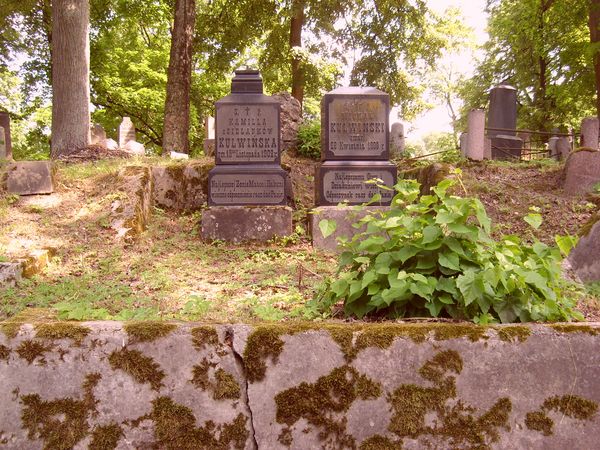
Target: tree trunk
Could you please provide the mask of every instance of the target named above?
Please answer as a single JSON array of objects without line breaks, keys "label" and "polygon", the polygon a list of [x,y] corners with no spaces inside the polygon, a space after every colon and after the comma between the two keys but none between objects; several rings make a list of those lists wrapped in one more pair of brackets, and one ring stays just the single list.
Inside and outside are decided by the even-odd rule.
[{"label": "tree trunk", "polygon": [[51,155],[53,159],[61,155],[69,154],[90,144],[90,115],[89,108],[90,100],[89,77],[89,7],[88,0],[52,0],[52,118]]},{"label": "tree trunk", "polygon": [[166,92],[162,149],[163,154],[167,154],[173,151],[189,153],[190,100],[191,75],[192,67],[192,49],[195,18],[195,0],[175,0],[175,6],[170,55]]},{"label": "tree trunk", "polygon": [[[599,28],[600,24],[600,0],[591,0],[590,3],[589,22],[588,22],[590,33],[590,41],[592,45],[600,43],[600,32]],[[600,117],[600,50],[595,50],[593,58],[595,74],[596,100],[597,115]]]},{"label": "tree trunk", "polygon": [[[302,48],[302,28],[305,20],[304,9],[304,0],[293,0],[292,5],[292,12],[290,28],[290,48],[293,49],[295,47]],[[304,91],[304,74],[301,65],[301,58],[297,55],[292,55],[291,67],[292,83],[292,96],[297,99],[302,106]]]}]

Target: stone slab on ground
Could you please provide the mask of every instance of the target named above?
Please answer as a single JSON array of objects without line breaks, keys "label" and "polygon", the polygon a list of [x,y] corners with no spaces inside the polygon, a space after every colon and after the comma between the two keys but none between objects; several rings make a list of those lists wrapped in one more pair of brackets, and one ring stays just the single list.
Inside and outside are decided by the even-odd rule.
[{"label": "stone slab on ground", "polygon": [[54,189],[52,163],[49,161],[19,161],[10,164],[8,167],[7,184],[7,190],[9,193],[21,195],[48,194],[53,193]]},{"label": "stone slab on ground", "polygon": [[364,324],[324,323],[237,325],[170,324],[166,322],[25,322],[17,317],[0,325],[0,441],[3,449],[90,448],[324,449],[465,448],[513,449],[596,449],[600,431],[600,352],[600,323],[484,327],[463,323]]},{"label": "stone slab on ground", "polygon": [[565,176],[564,191],[570,195],[584,194],[592,190],[593,186],[600,183],[600,151],[590,151],[581,149],[570,153],[565,164]]},{"label": "stone slab on ground", "polygon": [[0,288],[5,287],[14,287],[22,279],[23,275],[23,266],[21,262],[0,262]]},{"label": "stone slab on ground", "polygon": [[201,232],[202,238],[208,240],[221,240],[236,243],[256,241],[257,242],[265,242],[277,237],[283,237],[292,234],[292,208],[285,206],[212,206],[204,211],[202,215]]},{"label": "stone slab on ground", "polygon": [[[352,226],[367,214],[375,214],[389,209],[389,207],[381,207],[377,206],[367,207],[331,206],[322,206],[314,209],[310,215],[310,231],[312,238],[313,248],[330,252],[339,252],[338,243],[338,238],[345,238],[349,241],[356,234],[364,231],[365,226],[358,228]],[[327,237],[324,237],[318,224],[323,220],[335,221],[336,225],[335,231]]]},{"label": "stone slab on ground", "polygon": [[575,249],[574,247],[568,257],[570,267],[583,282],[593,282],[600,281],[600,221],[596,221],[591,227],[588,233],[580,238]]}]

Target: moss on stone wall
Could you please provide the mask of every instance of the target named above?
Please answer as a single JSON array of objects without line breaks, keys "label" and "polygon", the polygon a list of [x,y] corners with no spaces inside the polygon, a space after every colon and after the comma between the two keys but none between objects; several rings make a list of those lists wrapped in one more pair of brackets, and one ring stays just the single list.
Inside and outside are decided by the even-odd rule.
[{"label": "moss on stone wall", "polygon": [[89,333],[90,329],[75,323],[69,322],[54,322],[52,323],[43,323],[35,326],[36,334],[36,338],[49,340],[68,339],[73,340],[76,344],[80,345],[83,340]]},{"label": "moss on stone wall", "polygon": [[525,424],[528,429],[541,432],[546,436],[552,435],[553,431],[554,421],[549,417],[549,413],[553,411],[576,420],[591,420],[596,414],[598,410],[598,403],[573,395],[564,395],[562,396],[555,396],[547,398],[543,403],[539,411],[528,412],[526,416]]},{"label": "moss on stone wall", "polygon": [[116,448],[120,439],[124,434],[121,426],[116,423],[112,423],[107,425],[97,426],[94,429],[92,433],[92,438],[88,450],[112,450]]},{"label": "moss on stone wall", "polygon": [[531,334],[531,329],[526,326],[520,326],[503,326],[493,327],[496,331],[499,337],[502,341],[509,342],[513,342],[517,341],[523,343],[528,339]]},{"label": "moss on stone wall", "polygon": [[231,423],[216,425],[213,421],[208,421],[201,427],[196,427],[196,419],[192,411],[185,406],[176,403],[168,397],[159,397],[152,402],[153,409],[149,416],[154,422],[154,431],[157,447],[169,450],[191,450],[198,449],[227,450],[232,447],[236,449],[243,449],[249,436],[249,432],[246,427],[247,417],[240,413]]},{"label": "moss on stone wall", "polygon": [[549,436],[553,434],[554,421],[546,415],[546,413],[542,411],[535,411],[535,412],[526,413],[525,424],[528,429],[541,432],[545,436]]},{"label": "moss on stone wall", "polygon": [[131,343],[144,342],[150,342],[167,336],[177,328],[177,325],[173,324],[155,321],[143,321],[139,322],[134,322],[126,323],[123,327],[127,334],[129,335]]},{"label": "moss on stone wall", "polygon": [[215,370],[216,364],[210,362],[205,358],[199,364],[194,366],[192,370],[193,376],[191,380],[192,384],[203,390],[212,392],[212,396],[214,400],[233,399],[239,399],[241,390],[239,384],[233,375],[220,368]]},{"label": "moss on stone wall", "polygon": [[87,436],[89,429],[88,417],[96,411],[96,400],[93,394],[93,390],[101,378],[100,374],[93,373],[86,376],[83,386],[83,398],[78,400],[70,398],[62,398],[44,402],[38,394],[21,395],[23,407],[21,418],[22,424],[27,431],[29,439],[40,439],[44,441],[44,450],[70,450],[80,441]]},{"label": "moss on stone wall", "polygon": [[402,450],[402,443],[397,441],[392,440],[387,437],[379,435],[373,435],[361,443],[359,450]]},{"label": "moss on stone wall", "polygon": [[159,364],[154,361],[151,357],[145,356],[138,350],[131,350],[124,348],[120,350],[113,351],[109,357],[109,362],[112,368],[121,370],[133,377],[133,379],[139,383],[149,383],[154,390],[158,391],[163,385],[162,381],[165,375]]},{"label": "moss on stone wall", "polygon": [[[304,382],[297,386],[281,392],[275,396],[277,422],[291,427],[299,420],[303,418],[310,424],[320,429],[319,438],[333,448],[355,447],[355,440],[346,430],[345,418],[335,418],[335,414],[340,415],[348,411],[353,402],[359,398],[365,400],[378,398],[381,394],[381,386],[364,375],[358,373],[353,367],[343,366],[335,369],[329,374],[319,378],[316,382],[311,384]],[[289,434],[288,429],[284,428],[284,434]],[[280,441],[286,437],[281,436]]]},{"label": "moss on stone wall", "polygon": [[202,351],[206,347],[219,345],[219,339],[218,334],[214,326],[207,326],[202,326],[196,327],[191,330],[192,338],[192,342],[194,346],[198,351]]},{"label": "moss on stone wall", "polygon": [[0,360],[8,360],[9,357],[11,352],[10,348],[4,345],[0,345]]},{"label": "moss on stone wall", "polygon": [[16,337],[22,325],[28,323],[32,324],[50,322],[56,320],[56,314],[49,309],[39,308],[26,308],[18,314],[8,319],[0,324],[0,329],[5,335],[9,339]]},{"label": "moss on stone wall", "polygon": [[43,343],[38,341],[30,340],[25,340],[20,343],[16,350],[16,352],[20,358],[25,359],[30,365],[37,358],[41,358],[40,363],[45,364],[46,362],[43,357],[45,353],[52,350],[52,346]]},{"label": "moss on stone wall", "polygon": [[583,333],[591,335],[595,335],[600,334],[600,328],[595,328],[588,325],[568,324],[553,324],[548,326],[557,332],[562,333]]}]

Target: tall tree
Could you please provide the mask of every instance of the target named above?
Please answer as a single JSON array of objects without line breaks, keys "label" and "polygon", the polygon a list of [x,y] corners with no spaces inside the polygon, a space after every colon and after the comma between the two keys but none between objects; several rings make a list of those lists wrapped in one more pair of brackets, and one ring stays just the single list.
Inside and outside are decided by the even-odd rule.
[{"label": "tall tree", "polygon": [[292,0],[290,26],[290,36],[289,43],[291,51],[291,95],[295,98],[302,104],[304,95],[304,82],[303,69],[301,66],[301,54],[294,50],[299,50],[302,46],[302,29],[305,17],[304,14],[305,0]]},{"label": "tall tree", "polygon": [[195,18],[195,0],[175,0],[174,13],[174,24],[172,30],[171,46],[166,91],[162,148],[163,154],[173,151],[189,153],[189,141],[188,137],[190,121],[190,94],[192,67],[192,53]]},{"label": "tall tree", "polygon": [[590,0],[589,18],[588,23],[590,34],[590,40],[592,47],[594,69],[595,77],[596,99],[596,106],[597,116],[600,117],[600,0]]},{"label": "tall tree", "polygon": [[53,0],[52,5],[52,123],[51,156],[55,158],[67,154],[89,145],[90,141],[90,115],[89,106],[90,100],[89,77],[89,7],[88,0]]}]

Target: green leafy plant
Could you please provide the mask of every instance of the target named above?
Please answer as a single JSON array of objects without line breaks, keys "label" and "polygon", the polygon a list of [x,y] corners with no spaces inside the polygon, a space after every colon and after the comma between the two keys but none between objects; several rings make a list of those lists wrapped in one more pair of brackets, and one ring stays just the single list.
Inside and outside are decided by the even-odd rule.
[{"label": "green leafy plant", "polygon": [[[366,230],[343,244],[336,278],[326,281],[319,301],[325,310],[343,300],[345,314],[361,318],[367,314],[393,317],[417,316],[448,317],[473,320],[478,323],[529,321],[551,321],[581,319],[581,315],[574,310],[575,301],[564,295],[560,264],[561,258],[560,250],[536,241],[532,245],[522,242],[518,236],[506,236],[495,242],[490,236],[491,222],[482,203],[477,198],[462,198],[448,193],[457,180],[445,179],[433,188],[431,195],[419,196],[419,183],[411,180],[402,180],[395,187],[397,191],[389,210],[370,213],[360,220],[354,227],[366,226]],[[535,228],[539,221],[535,215],[528,220]],[[566,251],[569,242],[560,240]]]},{"label": "green leafy plant", "polygon": [[298,139],[299,141],[297,150],[299,154],[316,160],[320,158],[321,153],[320,130],[320,120],[316,119],[304,123],[299,127],[298,134]]}]

